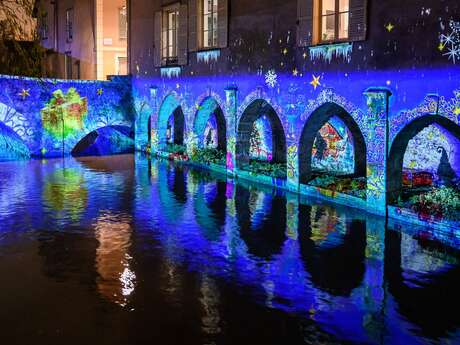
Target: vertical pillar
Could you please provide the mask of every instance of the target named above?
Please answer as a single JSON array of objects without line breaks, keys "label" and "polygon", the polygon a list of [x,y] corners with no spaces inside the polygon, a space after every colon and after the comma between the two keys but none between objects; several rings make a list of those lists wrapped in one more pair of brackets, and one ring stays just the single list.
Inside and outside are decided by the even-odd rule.
[{"label": "vertical pillar", "polygon": [[386,191],[387,167],[387,160],[389,148],[389,125],[388,118],[390,91],[385,88],[371,88],[364,91],[367,101],[367,112],[366,116],[367,132],[367,151],[366,155],[367,161],[367,205],[370,212],[382,215],[386,215],[387,196]]},{"label": "vertical pillar", "polygon": [[94,2],[96,17],[96,62],[95,66],[96,72],[96,79],[101,80],[105,80],[104,71],[104,67],[103,44],[103,40],[104,36],[103,27],[103,0],[97,0]]},{"label": "vertical pillar", "polygon": [[287,183],[286,185],[288,190],[295,192],[298,192],[299,188],[299,167],[298,148],[298,144],[297,139],[294,135],[293,137],[289,136],[286,143],[287,147]]},{"label": "vertical pillar", "polygon": [[227,148],[226,161],[227,173],[234,176],[236,167],[236,149],[237,125],[237,94],[238,90],[236,86],[232,86],[225,89],[226,99],[225,104],[226,110],[227,132]]},{"label": "vertical pillar", "polygon": [[159,105],[158,94],[158,87],[152,85],[149,89],[150,102],[152,105],[152,109],[151,116],[147,118],[150,123],[149,127],[147,123],[147,128],[150,127],[150,150],[151,154],[155,154],[159,149],[158,124]]}]

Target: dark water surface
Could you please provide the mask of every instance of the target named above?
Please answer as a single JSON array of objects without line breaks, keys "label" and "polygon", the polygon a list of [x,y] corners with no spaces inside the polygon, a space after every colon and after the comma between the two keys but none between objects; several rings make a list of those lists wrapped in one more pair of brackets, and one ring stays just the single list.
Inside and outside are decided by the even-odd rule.
[{"label": "dark water surface", "polygon": [[384,219],[374,218],[360,211],[303,200],[299,205],[297,197],[250,184],[228,182],[218,176],[161,161],[151,161],[141,156],[124,155],[111,157],[0,163],[0,344],[284,344],[355,343],[365,344],[460,343],[460,250],[451,242],[413,233],[412,229],[386,229]]}]

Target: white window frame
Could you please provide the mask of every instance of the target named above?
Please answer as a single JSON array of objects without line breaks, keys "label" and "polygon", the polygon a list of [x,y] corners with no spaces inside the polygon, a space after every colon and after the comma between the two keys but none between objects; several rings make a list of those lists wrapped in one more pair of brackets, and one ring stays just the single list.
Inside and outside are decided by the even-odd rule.
[{"label": "white window frame", "polygon": [[[179,26],[179,6],[180,5],[177,4],[167,7],[162,10],[162,17],[161,40],[161,57],[165,65],[178,64],[178,52],[179,48],[178,44]],[[173,22],[170,20],[173,19]]]}]

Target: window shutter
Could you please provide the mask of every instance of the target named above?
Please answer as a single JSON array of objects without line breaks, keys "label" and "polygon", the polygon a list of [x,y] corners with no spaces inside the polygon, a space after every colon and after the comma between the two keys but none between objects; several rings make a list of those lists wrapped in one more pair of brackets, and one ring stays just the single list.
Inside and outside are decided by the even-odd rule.
[{"label": "window shutter", "polygon": [[366,40],[367,28],[367,0],[350,0],[350,16],[349,33],[350,41],[361,41]]},{"label": "window shutter", "polygon": [[298,46],[304,47],[312,44],[313,32],[313,12],[314,0],[297,0],[297,15],[298,19],[297,38]]},{"label": "window shutter", "polygon": [[161,50],[162,50],[161,40],[162,22],[162,11],[157,11],[154,15],[154,66],[157,67],[161,67],[162,63],[162,54]]},{"label": "window shutter", "polygon": [[218,0],[218,47],[223,48],[227,47],[228,45],[228,15],[229,11],[228,6],[229,8],[228,0]]},{"label": "window shutter", "polygon": [[193,51],[192,52],[197,50],[197,29],[198,25],[197,20],[198,11],[197,6],[197,0],[189,0],[189,41],[188,43],[189,51]]},{"label": "window shutter", "polygon": [[178,34],[178,65],[187,65],[188,61],[188,20],[187,5],[185,4],[181,4],[179,10]]}]

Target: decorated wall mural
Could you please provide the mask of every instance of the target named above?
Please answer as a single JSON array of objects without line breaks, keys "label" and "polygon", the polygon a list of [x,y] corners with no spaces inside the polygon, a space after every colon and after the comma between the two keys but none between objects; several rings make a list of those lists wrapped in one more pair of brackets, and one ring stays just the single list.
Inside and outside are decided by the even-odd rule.
[{"label": "decorated wall mural", "polygon": [[251,133],[250,142],[250,148],[249,155],[251,159],[259,160],[272,161],[272,132],[270,123],[266,116],[262,116],[254,122]]},{"label": "decorated wall mural", "polygon": [[429,174],[429,178],[432,182],[447,183],[460,179],[460,140],[442,128],[436,125],[430,125],[417,134],[414,138],[410,140],[404,156],[404,168],[408,173],[413,172],[425,172]]},{"label": "decorated wall mural", "polygon": [[[116,147],[118,142],[131,140],[131,152],[133,148],[134,139],[132,131],[134,116],[130,82],[128,78],[116,78],[112,81],[73,81],[4,76],[0,76],[0,138],[1,160],[35,157],[52,157],[66,155],[70,155],[78,143],[92,132],[94,138],[99,135],[97,131],[104,127],[117,126],[123,126],[129,129],[121,132],[105,133],[108,137],[108,143],[113,142],[112,148]],[[109,148],[102,151],[106,154],[116,153]]]},{"label": "decorated wall mural", "polygon": [[312,155],[312,166],[314,169],[332,174],[345,175],[354,173],[354,154],[352,134],[343,122],[338,117],[334,116],[320,129],[315,139]]}]

